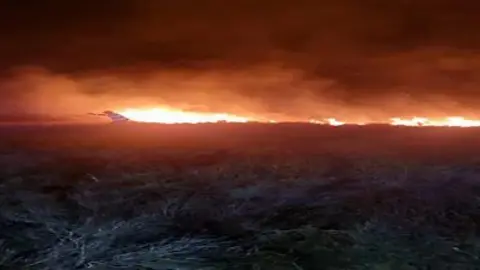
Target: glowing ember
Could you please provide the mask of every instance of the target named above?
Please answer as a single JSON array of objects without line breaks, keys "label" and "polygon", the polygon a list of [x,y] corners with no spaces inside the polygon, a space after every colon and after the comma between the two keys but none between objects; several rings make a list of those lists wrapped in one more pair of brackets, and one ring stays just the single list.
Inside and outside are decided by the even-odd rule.
[{"label": "glowing ember", "polygon": [[168,124],[175,123],[203,123],[226,122],[246,122],[251,121],[251,119],[244,117],[222,113],[217,114],[213,113],[208,113],[186,112],[180,110],[162,109],[150,109],[146,110],[136,109],[129,109],[118,112],[121,114],[134,121],[142,122],[159,123],[164,123]]}]

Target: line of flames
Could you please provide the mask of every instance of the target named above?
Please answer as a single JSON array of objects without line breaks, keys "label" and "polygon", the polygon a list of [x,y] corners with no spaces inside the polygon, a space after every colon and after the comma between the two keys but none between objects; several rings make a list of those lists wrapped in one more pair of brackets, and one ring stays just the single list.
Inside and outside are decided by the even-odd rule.
[{"label": "line of flames", "polygon": [[338,126],[349,124],[353,125],[380,124],[387,124],[395,126],[418,126],[449,127],[480,127],[480,120],[468,119],[464,117],[458,116],[453,116],[451,117],[447,117],[440,119],[432,119],[425,117],[421,117],[403,118],[397,117],[391,118],[386,122],[345,122],[334,119],[336,118],[331,118],[324,120],[317,121],[315,120],[309,121],[312,123],[324,124]]},{"label": "line of flames", "polygon": [[[129,109],[118,112],[134,121],[154,123],[204,123],[227,122],[241,123],[252,122],[267,122],[274,123],[282,121],[270,120],[261,120],[253,118],[224,113],[211,113],[189,112],[179,110],[165,109],[157,109],[142,110],[144,109]],[[334,126],[351,125],[382,124],[387,124],[395,126],[429,126],[462,127],[480,127],[480,120],[469,119],[459,116],[453,116],[439,119],[433,119],[425,117],[399,118],[401,117],[392,118],[384,122],[356,122],[342,121],[335,118],[318,119],[308,119],[308,123],[330,125]]]}]

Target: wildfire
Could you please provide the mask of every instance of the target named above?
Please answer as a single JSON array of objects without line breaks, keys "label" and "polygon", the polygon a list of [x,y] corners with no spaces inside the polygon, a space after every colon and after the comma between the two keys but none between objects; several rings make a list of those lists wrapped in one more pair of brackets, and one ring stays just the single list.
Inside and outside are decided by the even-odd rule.
[{"label": "wildfire", "polygon": [[142,122],[155,123],[163,123],[167,124],[178,123],[203,123],[226,122],[237,122],[241,123],[248,122],[253,120],[246,117],[242,117],[225,113],[210,113],[188,112],[177,110],[168,109],[161,108],[149,109],[145,110],[137,109],[129,109],[118,112],[124,116],[134,121]]},{"label": "wildfire", "polygon": [[410,119],[394,118],[391,119],[391,125],[416,126],[437,126],[442,127],[440,126],[453,127],[476,127],[480,126],[480,120],[467,119],[463,117],[455,116],[457,117],[449,117],[442,119],[431,119],[424,117],[414,117]]},{"label": "wildfire", "polygon": [[339,126],[344,125],[347,123],[345,122],[339,121],[334,118],[328,118],[324,120],[317,120],[313,119],[309,120],[309,123],[316,124],[322,124],[326,125]]},{"label": "wildfire", "polygon": [[[179,123],[207,123],[224,122],[241,123],[252,122],[281,123],[282,119],[267,119],[261,120],[254,118],[225,113],[217,113],[189,112],[180,110],[163,108],[155,108],[153,109],[129,109],[117,111],[122,115],[134,121],[153,123],[164,123],[168,124]],[[383,122],[378,122],[372,121],[368,122],[351,122],[347,120],[340,120],[335,118],[313,119],[305,120],[310,123],[335,126],[352,125],[387,124],[394,126],[414,126],[461,127],[480,127],[480,120],[469,119],[459,116],[451,116],[453,117],[439,118],[418,117],[406,118],[395,117]]]}]

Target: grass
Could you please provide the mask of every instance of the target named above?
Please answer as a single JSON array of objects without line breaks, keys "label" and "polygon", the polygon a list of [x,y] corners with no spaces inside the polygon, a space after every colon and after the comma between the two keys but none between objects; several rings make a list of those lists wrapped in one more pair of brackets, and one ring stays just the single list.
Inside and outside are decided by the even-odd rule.
[{"label": "grass", "polygon": [[[138,145],[139,137],[128,139],[130,143],[95,139],[91,136],[75,139],[75,145],[67,145],[71,137],[60,147],[57,139],[48,139],[50,133],[38,133],[34,144],[18,143],[20,136],[12,136],[16,147],[3,150],[0,159],[2,170],[0,185],[0,269],[225,269],[379,269],[480,269],[480,238],[477,233],[480,220],[480,172],[475,155],[449,158],[457,149],[439,142],[447,161],[410,154],[393,157],[380,151],[357,155],[367,141],[364,137],[357,139],[358,146],[344,138],[334,138],[314,145],[329,145],[328,149],[312,147],[315,136],[302,148],[292,143],[299,138],[285,139],[280,145],[262,138],[262,145],[250,140],[219,141],[220,150],[212,146],[210,140],[200,138],[174,147],[151,143]],[[402,151],[411,139],[406,139],[400,144],[392,144],[390,150]],[[349,142],[347,152],[343,142]],[[416,150],[425,154],[425,148]],[[330,150],[339,148],[338,154]],[[440,151],[433,151],[437,158]]]}]

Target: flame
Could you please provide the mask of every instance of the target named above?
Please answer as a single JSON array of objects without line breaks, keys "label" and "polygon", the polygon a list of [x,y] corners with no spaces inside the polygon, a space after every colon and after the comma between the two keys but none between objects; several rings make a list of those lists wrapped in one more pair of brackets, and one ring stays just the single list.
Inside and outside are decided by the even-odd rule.
[{"label": "flame", "polygon": [[175,123],[204,123],[227,122],[235,122],[244,123],[254,120],[246,117],[242,117],[225,113],[210,113],[188,112],[177,110],[161,108],[157,108],[153,109],[148,109],[144,110],[140,109],[127,109],[118,112],[131,120],[140,122],[174,124]]},{"label": "flame", "polygon": [[309,119],[309,123],[318,124],[330,125],[335,126],[339,126],[344,125],[347,123],[345,122],[339,121],[334,118],[328,118],[324,120]]},{"label": "flame", "polygon": [[437,126],[442,127],[440,126],[451,127],[476,127],[480,126],[480,120],[467,119],[463,117],[457,116],[452,117],[447,117],[443,119],[430,119],[426,117],[414,117],[410,119],[394,118],[391,119],[391,125],[416,126]]},{"label": "flame", "polygon": [[[409,119],[405,118],[395,117],[390,119],[386,124],[394,126],[406,126],[419,127],[424,126],[447,127],[480,127],[480,120],[467,119],[463,117],[459,116],[453,116],[440,119],[431,119],[427,117],[413,117]],[[377,122],[373,121],[369,122],[356,122],[340,121],[334,118],[328,118],[324,120],[309,120],[310,123],[337,126],[346,125],[344,124],[355,125],[380,124],[385,124],[385,122]]]},{"label": "flame", "polygon": [[[193,112],[167,108],[155,108],[151,109],[130,109],[118,110],[118,113],[134,121],[152,123],[163,123],[167,124],[180,123],[208,123],[225,122],[240,123],[253,122],[276,123],[282,122],[282,119],[267,119],[255,118],[226,113],[215,113]],[[360,122],[344,120],[340,120],[336,118],[310,119],[304,122],[316,124],[336,126],[349,125],[387,124],[394,126],[406,126],[419,127],[423,126],[450,127],[480,127],[480,120],[470,119],[459,116],[453,116],[449,117],[441,118],[417,117],[407,118],[395,117],[383,122],[367,121]]]}]

